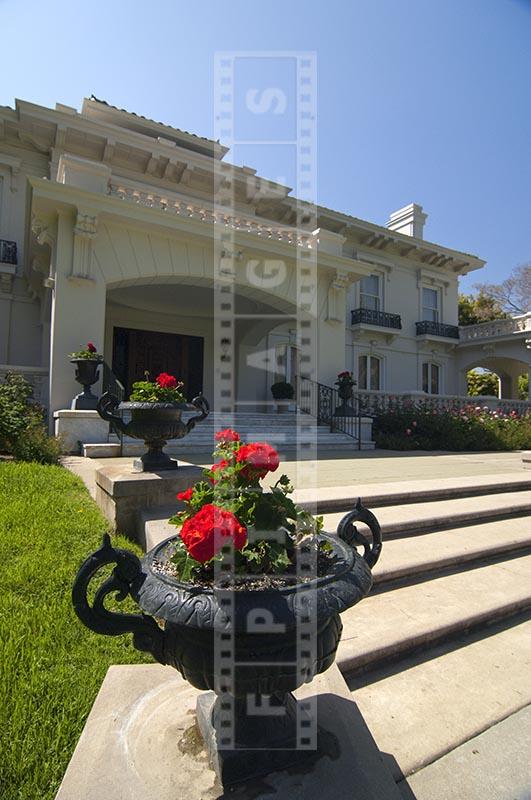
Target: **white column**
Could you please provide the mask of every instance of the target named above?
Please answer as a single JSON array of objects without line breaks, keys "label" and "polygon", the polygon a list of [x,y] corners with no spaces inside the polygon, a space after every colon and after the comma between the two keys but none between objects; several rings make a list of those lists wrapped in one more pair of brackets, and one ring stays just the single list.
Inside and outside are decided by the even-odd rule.
[{"label": "white column", "polygon": [[73,274],[73,266],[77,266],[74,256],[74,217],[66,212],[59,214],[53,283],[50,341],[50,417],[57,410],[70,408],[72,399],[81,389],[74,379],[75,367],[69,362],[69,353],[82,349],[89,341],[93,342],[101,353],[103,351],[105,319],[106,287],[101,277],[93,270],[83,278]]}]

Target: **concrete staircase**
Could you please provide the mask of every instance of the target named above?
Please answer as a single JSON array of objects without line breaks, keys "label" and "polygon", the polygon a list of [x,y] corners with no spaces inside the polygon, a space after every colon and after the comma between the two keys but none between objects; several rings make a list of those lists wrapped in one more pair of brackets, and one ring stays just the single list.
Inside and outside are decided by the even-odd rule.
[{"label": "concrete staircase", "polygon": [[[375,585],[369,597],[343,615],[344,630],[337,660],[357,703],[405,798],[424,800],[501,800],[531,796],[531,521],[531,480],[513,474],[451,481],[430,490],[420,483],[407,496],[407,505],[399,504],[399,484],[395,484],[386,498],[380,486],[362,500],[374,509],[381,524],[385,542],[380,562],[374,567]],[[334,531],[343,512],[352,507],[353,495],[320,500],[327,530]],[[513,763],[518,752],[524,763]],[[517,741],[507,739],[509,729]]]},{"label": "concrete staircase", "polygon": [[[289,413],[282,414],[238,412],[229,417],[213,411],[205,421],[197,425],[189,435],[183,439],[170,442],[165,449],[170,455],[174,455],[184,460],[188,457],[197,459],[197,453],[204,453],[209,458],[214,446],[214,435],[216,431],[229,426],[237,430],[244,441],[266,441],[278,449],[281,455],[293,453],[298,446],[304,447],[303,443],[311,442],[310,449],[315,446],[319,451],[330,450],[350,453],[358,450],[358,440],[344,433],[330,432],[328,426],[317,425],[315,419],[308,415]],[[85,457],[96,458],[139,455],[146,451],[143,442],[125,436],[121,454],[119,439],[114,434],[110,434],[107,442],[97,443],[86,443],[82,445],[82,453]],[[362,443],[361,450],[374,449],[374,443],[371,439],[371,421],[364,418],[361,433]]]},{"label": "concrete staircase", "polygon": [[[336,659],[358,706],[404,797],[410,800],[517,800],[531,797],[531,476],[525,472],[364,486],[297,490],[296,499],[314,512],[324,513],[325,529],[334,533],[343,514],[352,508],[358,497],[379,517],[384,537],[383,555],[374,570],[374,585],[369,597],[343,615],[344,631]],[[173,509],[146,509],[141,521],[141,538],[148,549],[176,531],[166,521]]]}]

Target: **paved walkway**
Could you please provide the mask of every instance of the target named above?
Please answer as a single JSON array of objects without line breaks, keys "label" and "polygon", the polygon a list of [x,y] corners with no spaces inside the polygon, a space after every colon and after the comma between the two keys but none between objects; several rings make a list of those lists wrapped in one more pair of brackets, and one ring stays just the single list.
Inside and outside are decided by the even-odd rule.
[{"label": "paved walkway", "polygon": [[[281,472],[288,475],[296,488],[306,489],[339,486],[421,480],[516,472],[520,473],[523,469],[521,452],[499,453],[458,453],[417,451],[408,453],[393,451],[376,450],[357,453],[354,457],[340,453],[336,454],[322,454],[319,459],[305,462],[293,460],[282,461],[279,471],[269,476],[265,483],[274,483]],[[94,471],[102,466],[132,464],[133,457],[114,459],[89,459],[76,456],[68,456],[63,459],[64,465],[82,478],[93,496],[95,492]],[[213,462],[207,453],[199,453],[195,463],[208,466]]]}]

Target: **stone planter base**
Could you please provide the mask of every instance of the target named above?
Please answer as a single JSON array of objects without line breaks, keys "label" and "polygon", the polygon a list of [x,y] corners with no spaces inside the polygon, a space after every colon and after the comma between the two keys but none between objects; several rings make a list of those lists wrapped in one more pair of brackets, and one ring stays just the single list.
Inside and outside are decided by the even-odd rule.
[{"label": "stone planter base", "polygon": [[[196,707],[198,725],[209,757],[210,764],[224,788],[229,786],[290,768],[298,764],[307,763],[309,759],[315,760],[328,753],[323,746],[311,747],[312,741],[310,734],[312,727],[312,717],[299,705],[291,693],[287,695],[285,703],[275,709],[280,713],[270,716],[246,714],[244,719],[236,720],[234,727],[235,746],[223,747],[223,739],[228,739],[229,729],[220,725],[223,710],[219,713],[220,699],[216,700],[215,692],[208,692],[198,696]],[[300,747],[301,736],[309,741],[310,746]],[[325,741],[327,736],[320,736]]]},{"label": "stone planter base", "polygon": [[177,511],[180,506],[176,500],[176,493],[186,489],[202,477],[202,469],[186,462],[180,462],[179,469],[160,472],[134,472],[132,465],[117,465],[101,467],[95,472],[96,490],[96,501],[103,513],[116,530],[139,542],[143,546],[144,527],[141,523],[140,516],[142,510],[166,506]]},{"label": "stone planter base", "polygon": [[100,443],[108,441],[109,424],[101,418],[95,410],[62,409],[54,412],[54,419],[55,435],[63,438],[65,453],[79,453],[82,444],[91,443]]},{"label": "stone planter base", "polygon": [[[172,668],[158,665],[122,665],[109,668],[59,789],[55,800],[194,800],[206,800],[225,796],[210,764],[198,729],[194,710],[200,693],[185,683]],[[402,800],[402,796],[359,711],[336,665],[295,692],[298,702],[306,701],[335,748],[334,753],[248,782],[235,790],[234,796],[242,799],[267,800],[291,800],[302,797],[309,800]]]}]

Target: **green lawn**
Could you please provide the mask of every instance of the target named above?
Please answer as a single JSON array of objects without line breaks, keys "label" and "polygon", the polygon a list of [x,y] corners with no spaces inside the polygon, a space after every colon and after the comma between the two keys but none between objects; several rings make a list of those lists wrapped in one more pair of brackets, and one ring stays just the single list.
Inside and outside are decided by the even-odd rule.
[{"label": "green lawn", "polygon": [[[72,609],[70,595],[73,579],[82,560],[99,545],[107,524],[79,479],[60,467],[5,462],[0,464],[0,678],[3,699],[0,708],[0,797],[4,800],[52,800],[57,789],[109,664],[152,660],[134,650],[130,636],[106,637],[93,634],[79,622]],[[131,547],[122,537],[116,537],[116,544]]]}]

